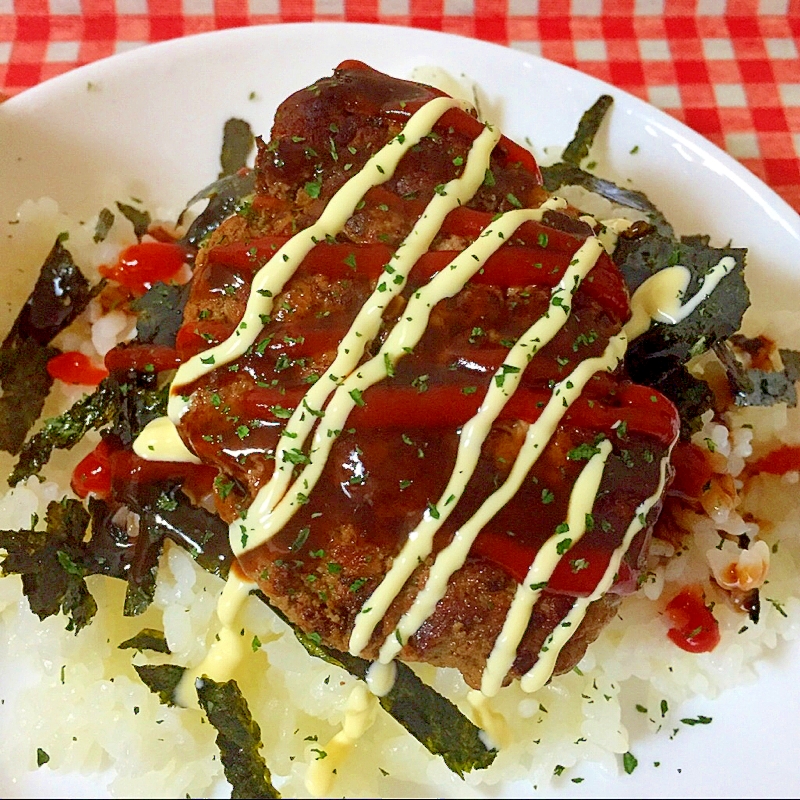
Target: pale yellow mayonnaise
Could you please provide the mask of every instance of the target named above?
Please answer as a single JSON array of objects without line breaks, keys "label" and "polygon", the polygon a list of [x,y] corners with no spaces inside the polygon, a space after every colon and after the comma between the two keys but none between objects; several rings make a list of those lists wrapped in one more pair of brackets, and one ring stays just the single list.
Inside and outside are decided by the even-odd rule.
[{"label": "pale yellow mayonnaise", "polygon": [[314,748],[315,755],[310,761],[305,779],[306,787],[313,796],[320,797],[330,793],[337,771],[358,741],[371,726],[375,720],[378,702],[365,684],[358,682],[352,688],[345,707],[345,717],[340,731],[336,734],[321,748]]},{"label": "pale yellow mayonnaise", "polygon": [[237,568],[232,568],[217,605],[217,615],[221,624],[221,628],[203,661],[195,667],[186,669],[175,692],[175,703],[185,707],[199,707],[195,684],[198,679],[206,676],[217,682],[227,681],[250,648],[246,644],[241,634],[241,628],[236,628],[236,618],[251,591],[257,588],[256,584],[242,577]]}]

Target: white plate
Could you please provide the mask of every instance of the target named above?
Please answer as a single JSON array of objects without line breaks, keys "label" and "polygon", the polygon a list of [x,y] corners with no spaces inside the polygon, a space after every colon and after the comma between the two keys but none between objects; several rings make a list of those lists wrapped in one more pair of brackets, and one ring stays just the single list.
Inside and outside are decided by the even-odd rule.
[{"label": "white plate", "polygon": [[[520,142],[531,141],[538,157],[546,146],[566,144],[582,112],[604,91],[616,97],[611,118],[596,146],[601,158],[596,171],[645,191],[682,233],[710,233],[715,241],[750,248],[748,277],[756,303],[777,308],[796,308],[800,278],[800,219],[789,206],[731,158],[660,111],[597,80],[540,58],[486,43],[415,29],[330,23],[271,26],[229,30],[146,47],[76,70],[17,96],[0,107],[0,268],[7,271],[12,216],[24,198],[54,197],[65,212],[80,217],[127,196],[138,196],[150,207],[178,208],[200,187],[217,177],[222,125],[231,115],[248,119],[256,131],[267,133],[278,101],[329,72],[342,60],[354,57],[400,77],[410,77],[414,68],[434,64],[459,79],[479,83],[482,112]],[[586,781],[552,789],[559,796],[795,796],[800,790],[800,762],[795,754],[800,728],[800,647],[786,645],[758,669],[764,676],[757,685],[729,693],[716,701],[700,700],[685,712],[713,716],[714,723],[682,732],[676,740],[642,734],[633,744],[640,766],[631,776],[612,777],[586,772]],[[0,775],[0,796],[92,793],[90,781],[56,785],[42,770],[24,786]],[[532,789],[518,785],[504,789],[526,795]]]}]

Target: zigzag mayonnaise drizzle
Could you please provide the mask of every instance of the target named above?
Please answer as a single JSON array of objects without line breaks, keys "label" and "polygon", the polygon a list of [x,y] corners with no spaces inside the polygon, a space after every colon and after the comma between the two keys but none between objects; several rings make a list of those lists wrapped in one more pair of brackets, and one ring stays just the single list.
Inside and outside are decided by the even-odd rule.
[{"label": "zigzag mayonnaise drizzle", "polygon": [[[434,536],[456,505],[477,465],[482,446],[495,420],[518,386],[525,368],[536,352],[555,336],[568,318],[571,310],[570,299],[603,250],[599,240],[591,236],[577,251],[563,277],[553,290],[548,311],[520,337],[492,378],[485,398],[476,415],[462,427],[456,461],[450,479],[433,513],[429,510],[394,560],[382,583],[365,603],[365,610],[357,618],[350,640],[350,651],[357,654],[365,647],[375,627],[419,562],[430,554]],[[397,631],[387,638],[379,656],[382,663],[391,660],[427,617],[444,594],[448,578],[463,564],[475,536],[491,517],[511,499],[568,408],[567,394],[576,399],[585,382],[596,370],[586,371],[586,380],[576,382],[574,373],[555,387],[551,399],[537,422],[529,428],[528,436],[507,480],[456,534],[452,543],[439,555],[424,587],[398,625]],[[541,218],[541,210],[510,212],[488,228],[478,242],[482,244],[481,257],[488,259],[488,248],[496,249],[526,219]],[[504,229],[503,236],[485,234],[506,220],[515,227],[510,232]]]},{"label": "zigzag mayonnaise drizzle", "polygon": [[[236,554],[254,549],[281,530],[320,477],[333,442],[343,428],[362,391],[386,378],[390,368],[423,337],[434,305],[456,294],[525,220],[541,220],[545,210],[564,207],[564,202],[553,197],[538,209],[522,209],[501,215],[471,244],[410,298],[406,308],[376,356],[359,366],[366,345],[378,333],[387,303],[401,292],[413,265],[428,249],[448,212],[470,200],[480,186],[500,133],[488,125],[474,141],[462,175],[438,191],[388,265],[339,347],[333,364],[309,390],[286,424],[292,448],[301,447],[313,432],[306,465],[290,487],[294,465],[284,458],[289,444],[278,444],[274,475],[257,496],[244,518],[231,525],[231,544]],[[380,651],[379,664],[389,664],[445,594],[448,578],[462,566],[478,533],[513,496],[589,379],[600,370],[613,371],[624,355],[628,340],[646,330],[652,318],[676,322],[688,315],[732,267],[723,258],[690,303],[679,303],[687,284],[684,268],[674,268],[669,277],[649,282],[633,298],[634,319],[607,344],[602,355],[582,362],[556,386],[540,417],[530,425],[522,447],[505,482],[482,505],[436,557],[427,582]],[[458,502],[477,465],[482,446],[494,422],[514,392],[528,363],[558,332],[570,315],[570,299],[603,252],[613,249],[620,226],[611,224],[582,244],[552,294],[550,309],[519,338],[493,377],[479,411],[462,428],[454,469],[433,514],[429,509],[358,616],[349,645],[354,654],[365,648],[376,626],[421,559],[430,555],[434,536]],[[238,358],[254,343],[261,329],[260,316],[270,313],[274,296],[280,292],[308,253],[321,240],[340,232],[366,192],[390,178],[406,151],[430,132],[438,119],[450,108],[470,108],[465,102],[436,97],[409,118],[407,125],[335,194],[316,223],[290,239],[255,276],[242,321],[229,339],[187,361],[178,371],[171,390],[168,412],[171,423],[177,424],[191,401],[179,391],[220,365]],[[542,585],[556,569],[567,534],[556,534],[542,547],[518,589],[502,631],[487,662],[481,690],[485,696],[495,695],[510,667]],[[603,577],[590,597],[578,599],[545,644],[534,667],[520,682],[524,691],[534,691],[550,677],[560,650],[583,619],[589,605],[608,590],[626,550],[660,496],[666,479],[667,456],[662,462],[659,489],[640,505]],[[612,445],[606,439],[581,473],[571,493],[567,524],[572,545],[583,535],[586,515],[591,511]],[[158,444],[157,432],[145,430],[136,447],[142,457],[163,460],[170,457]],[[382,669],[379,694],[385,691],[388,672]],[[187,458],[172,442],[177,457]]]},{"label": "zigzag mayonnaise drizzle", "polygon": [[[334,442],[344,428],[361,392],[387,377],[389,368],[418,343],[426,329],[431,310],[439,301],[456,293],[481,267],[490,253],[483,243],[490,235],[485,231],[479,240],[457,257],[409,300],[401,321],[396,324],[378,353],[353,372],[367,343],[377,334],[391,285],[398,292],[405,284],[405,278],[417,260],[429,247],[448,212],[470,198],[481,185],[499,134],[487,127],[474,143],[461,178],[452,181],[436,194],[408,236],[400,246],[391,264],[396,273],[383,275],[340,344],[335,362],[312,387],[287,424],[287,437],[293,448],[301,446],[316,420],[314,414],[306,414],[305,407],[318,408],[335,387],[314,435],[309,452],[309,460],[289,491],[284,494],[293,466],[283,462],[280,449],[276,454],[276,462],[281,470],[258,494],[248,510],[246,517],[231,524],[231,542],[235,553],[253,549],[279,532],[302,504],[302,497],[310,492],[321,475]],[[335,374],[341,370],[337,362],[350,370],[345,377]],[[374,326],[364,331],[364,319],[373,319]],[[494,230],[491,235],[502,235],[505,226]],[[557,207],[559,202],[551,202],[550,207]]]},{"label": "zigzag mayonnaise drizzle", "polygon": [[520,686],[524,692],[532,693],[544,686],[551,676],[559,653],[584,618],[590,604],[604,595],[612,585],[623,557],[636,534],[645,527],[647,514],[658,500],[665,486],[669,461],[669,453],[660,462],[660,478],[657,492],[647,498],[637,507],[635,515],[627,529],[621,546],[615,549],[604,574],[592,594],[584,598],[578,598],[567,615],[546,640],[535,664],[520,680]]},{"label": "zigzag mayonnaise drizzle", "polygon": [[606,461],[612,450],[611,440],[605,439],[600,444],[597,453],[592,456],[576,481],[571,492],[565,529],[553,534],[538,551],[524,581],[519,584],[501,632],[488,659],[482,678],[481,691],[485,696],[493,696],[497,693],[516,656],[517,648],[527,626],[534,605],[551,577],[563,554],[582,537],[586,529],[586,514],[591,512],[602,479]]}]

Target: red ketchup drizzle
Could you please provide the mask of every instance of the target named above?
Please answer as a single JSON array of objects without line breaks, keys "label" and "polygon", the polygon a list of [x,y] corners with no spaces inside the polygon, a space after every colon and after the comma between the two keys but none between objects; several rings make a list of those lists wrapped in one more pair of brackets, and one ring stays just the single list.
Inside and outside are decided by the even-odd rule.
[{"label": "red ketchup drizzle", "polygon": [[783,445],[765,456],[757,460],[751,467],[752,471],[757,474],[762,472],[767,473],[781,475],[791,471],[800,471],[800,446]]},{"label": "red ketchup drizzle", "polygon": [[691,499],[700,497],[705,487],[711,479],[713,471],[704,450],[700,447],[690,442],[681,440],[675,446],[672,452],[672,464],[675,469],[675,474],[673,482],[669,489],[669,493]]},{"label": "red ketchup drizzle", "polygon": [[68,351],[55,356],[48,361],[47,366],[48,374],[53,378],[72,385],[88,385],[97,386],[108,374],[108,370],[101,366],[96,365],[89,356],[78,351]]},{"label": "red ketchup drizzle", "polygon": [[[479,272],[471,279],[471,283],[488,284],[504,288],[534,285],[553,287],[557,284],[582,241],[562,232],[535,222],[525,222],[513,238],[520,243],[501,248],[492,254]],[[358,273],[377,280],[393,252],[384,245],[331,244],[323,243],[310,250],[296,274],[321,274],[339,280],[353,276],[357,265]],[[214,247],[208,254],[209,263],[234,267],[253,274],[271,258],[288,239],[284,237],[271,236]],[[623,280],[604,251],[589,278],[583,284],[583,291],[600,302],[620,320],[626,319],[629,313],[628,295]],[[457,251],[428,251],[417,261],[409,278],[412,283],[426,282],[457,256]],[[447,232],[460,235],[478,235],[491,220],[491,215],[468,209],[458,209],[476,216],[457,215],[453,221],[454,211],[446,219]]]},{"label": "red ketchup drizzle", "polygon": [[[462,426],[476,413],[485,395],[484,388],[465,395],[460,386],[434,386],[422,393],[414,388],[390,388],[376,384],[364,393],[365,404],[352,410],[349,420],[354,426],[367,429],[424,429]],[[668,399],[655,390],[631,384],[621,388],[617,395],[619,405],[615,406],[587,397],[580,397],[565,414],[565,421],[578,427],[612,434],[624,408],[629,432],[648,433],[664,445],[672,443],[680,427],[677,412]],[[294,409],[302,402],[306,389],[285,390],[264,387],[251,389],[242,396],[242,410],[251,418],[283,418],[275,414],[274,409],[287,408]],[[549,391],[518,388],[500,413],[499,419],[520,420],[531,423],[538,419],[550,395]],[[638,404],[644,394],[652,406],[642,409]]]},{"label": "red ketchup drizzle", "polygon": [[159,372],[172,369],[177,369],[180,365],[181,361],[175,349],[164,345],[144,344],[133,344],[133,345],[114,348],[105,356],[105,366],[108,371],[115,372],[129,370],[135,370],[141,372]]},{"label": "red ketchup drizzle", "polygon": [[670,640],[683,650],[693,653],[711,652],[720,641],[719,624],[705,603],[702,591],[697,587],[688,587],[675,596],[666,606],[665,613],[672,626],[666,633]]},{"label": "red ketchup drizzle", "polygon": [[70,486],[78,497],[85,498],[90,494],[102,499],[107,499],[129,485],[158,483],[172,479],[182,479],[186,490],[199,499],[211,491],[212,481],[218,470],[206,465],[146,460],[129,450],[123,449],[110,438],[105,438],[74,468]]},{"label": "red ketchup drizzle", "polygon": [[91,494],[102,499],[109,497],[111,487],[110,457],[112,452],[112,447],[108,439],[103,439],[91,452],[80,461],[74,469],[71,480],[71,488],[77,496],[83,499]]},{"label": "red ketchup drizzle", "polygon": [[134,295],[141,296],[157,282],[167,282],[173,279],[181,269],[186,259],[186,251],[179,245],[173,242],[147,241],[130,246],[123,251],[114,265],[102,265],[99,271],[103,276],[115,281],[128,288]]}]

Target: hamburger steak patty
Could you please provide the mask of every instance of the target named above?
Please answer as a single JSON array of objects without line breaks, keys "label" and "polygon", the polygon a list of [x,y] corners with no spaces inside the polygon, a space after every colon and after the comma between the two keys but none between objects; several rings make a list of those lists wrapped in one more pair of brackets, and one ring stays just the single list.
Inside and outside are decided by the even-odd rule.
[{"label": "hamburger steak patty", "polygon": [[[354,624],[420,522],[441,514],[440,500],[454,469],[462,427],[475,415],[493,380],[500,386],[509,349],[551,306],[553,289],[592,229],[569,208],[545,212],[541,222],[524,222],[461,290],[435,304],[420,342],[388,367],[386,377],[357,395],[345,428],[336,431],[322,472],[285,525],[268,540],[239,554],[241,568],[294,623],[333,647],[348,651]],[[580,541],[569,543],[535,604],[505,683],[526,673],[578,598],[591,596],[637,513],[642,523],[616,572],[614,587],[594,602],[558,657],[555,673],[571,669],[616,610],[621,595],[634,588],[661,501],[641,513],[640,505],[663,487],[663,465],[677,433],[677,412],[662,395],[631,383],[619,369],[596,372],[562,418],[513,497],[483,525],[463,565],[450,576],[443,598],[399,652],[399,659],[457,668],[476,688],[512,602],[538,551],[566,522],[575,483],[603,440],[613,445]],[[403,157],[391,179],[368,190],[339,234],[319,241],[275,298],[252,345],[243,355],[215,368],[178,390],[192,399],[178,426],[183,442],[206,463],[219,467],[214,500],[228,523],[240,519],[274,472],[276,448],[287,437],[286,420],[298,406],[320,419],[325,411],[306,404],[306,392],[334,362],[339,344],[386,273],[382,270],[441,188],[462,173],[473,142],[484,126],[461,109],[452,109]],[[390,78],[356,62],[344,62],[333,75],[291,96],[278,108],[270,142],[258,141],[256,195],[217,229],[200,252],[177,346],[185,360],[236,334],[255,275],[291,236],[317,221],[338,189],[395,136],[419,107],[441,93],[426,86]],[[605,251],[572,297],[569,317],[524,369],[519,386],[490,428],[466,488],[436,532],[431,552],[418,560],[360,653],[373,659],[424,586],[436,557],[508,478],[528,432],[555,390],[585,359],[601,357],[630,314],[627,287]],[[471,201],[451,212],[401,291],[384,309],[379,332],[366,346],[360,365],[377,355],[416,292],[477,237],[497,213],[539,206],[548,198],[532,155],[503,137],[493,151],[485,179]],[[310,440],[278,452],[298,475],[312,457]]]}]

